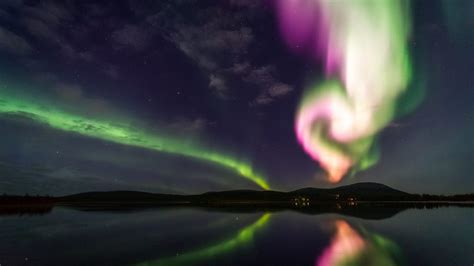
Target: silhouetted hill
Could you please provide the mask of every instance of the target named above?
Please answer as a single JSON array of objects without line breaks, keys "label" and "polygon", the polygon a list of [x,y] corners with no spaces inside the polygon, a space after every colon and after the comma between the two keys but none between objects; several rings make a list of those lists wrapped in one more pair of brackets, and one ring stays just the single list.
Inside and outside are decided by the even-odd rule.
[{"label": "silhouetted hill", "polygon": [[301,194],[309,196],[313,198],[327,199],[346,200],[350,199],[355,200],[411,200],[417,196],[398,190],[397,190],[385,185],[377,183],[365,182],[367,183],[359,183],[327,189],[311,188],[305,188],[290,192],[296,194]]},{"label": "silhouetted hill", "polygon": [[367,202],[436,201],[455,201],[459,202],[466,201],[474,201],[474,194],[457,195],[451,196],[410,194],[390,187],[382,184],[374,183],[357,183],[355,184],[326,189],[320,188],[304,188],[289,192],[246,190],[236,190],[216,192],[209,192],[197,195],[183,195],[161,194],[132,191],[90,192],[83,193],[60,197],[52,197],[6,196],[0,197],[0,204],[26,204],[30,205],[33,203],[51,202],[68,205],[69,204],[89,204],[102,203],[126,205],[138,205],[142,204],[155,205],[191,204],[200,205],[212,204],[216,205],[235,204],[289,204],[306,203],[318,204],[354,202]]},{"label": "silhouetted hill", "polygon": [[320,188],[304,188],[289,192],[246,190],[235,190],[215,192],[208,192],[197,195],[176,195],[129,191],[93,192],[83,193],[57,198],[59,202],[67,203],[78,202],[106,202],[129,203],[129,204],[150,202],[155,203],[182,203],[205,204],[215,203],[220,204],[232,202],[237,203],[245,203],[254,202],[266,203],[273,202],[277,203],[298,201],[302,199],[309,200],[314,203],[332,202],[392,201],[449,201],[453,200],[458,201],[474,201],[474,194],[465,195],[447,196],[425,195],[412,194],[398,190],[382,184],[366,182],[326,189]]},{"label": "silhouetted hill", "polygon": [[216,192],[209,192],[197,195],[181,195],[161,194],[132,191],[88,192],[60,197],[0,196],[0,215],[27,214],[32,215],[45,214],[52,210],[55,206],[59,206],[88,211],[136,211],[144,208],[169,207],[195,207],[228,212],[272,212],[289,209],[310,214],[337,213],[371,219],[383,219],[409,208],[434,208],[446,206],[474,207],[474,194],[456,195],[452,196],[411,194],[377,183],[359,183],[350,185],[327,189],[317,188],[304,188],[289,192],[245,190],[236,190]]},{"label": "silhouetted hill", "polygon": [[118,201],[141,202],[151,201],[174,200],[179,199],[185,196],[180,195],[164,194],[150,193],[146,192],[130,191],[111,191],[109,192],[90,192],[82,193],[61,197],[58,198],[58,200],[63,202],[86,201]]}]

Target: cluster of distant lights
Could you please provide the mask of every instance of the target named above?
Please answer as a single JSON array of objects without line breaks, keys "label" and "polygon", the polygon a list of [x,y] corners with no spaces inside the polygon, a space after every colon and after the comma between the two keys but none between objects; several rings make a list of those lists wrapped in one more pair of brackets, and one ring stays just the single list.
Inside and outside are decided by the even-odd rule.
[{"label": "cluster of distant lights", "polygon": [[301,197],[297,197],[293,199],[293,204],[297,207],[305,207],[310,206],[310,200],[309,198]]}]

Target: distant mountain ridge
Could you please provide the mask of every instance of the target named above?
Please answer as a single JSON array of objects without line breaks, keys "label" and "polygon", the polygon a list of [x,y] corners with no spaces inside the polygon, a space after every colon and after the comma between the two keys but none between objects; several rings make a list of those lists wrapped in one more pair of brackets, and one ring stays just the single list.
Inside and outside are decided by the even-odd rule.
[{"label": "distant mountain ridge", "polygon": [[343,197],[346,196],[355,197],[360,199],[364,198],[383,197],[408,197],[412,195],[412,194],[395,189],[383,184],[376,183],[370,182],[366,182],[362,183],[359,183],[336,187],[336,188],[321,189],[319,188],[304,188],[293,191],[292,193],[302,193],[306,194],[323,193],[335,194]]},{"label": "distant mountain ridge", "polygon": [[236,197],[253,199],[257,198],[268,199],[274,198],[275,199],[286,200],[300,196],[301,197],[306,197],[315,200],[324,200],[328,201],[339,200],[346,200],[348,199],[355,200],[396,199],[407,199],[415,197],[412,194],[398,190],[382,184],[369,182],[365,182],[331,188],[316,188],[308,187],[288,192],[270,191],[240,190],[236,190],[216,192],[208,192],[201,195],[211,197]]},{"label": "distant mountain ridge", "polygon": [[184,195],[162,194],[145,192],[129,191],[93,192],[89,192],[71,195],[57,198],[61,202],[95,201],[134,202],[190,202],[194,203],[205,202],[227,202],[231,201],[236,202],[263,201],[263,202],[276,201],[280,202],[292,200],[300,197],[309,199],[315,202],[318,201],[324,202],[331,201],[411,201],[444,200],[474,200],[474,194],[451,196],[421,195],[404,192],[379,183],[365,182],[331,188],[304,188],[288,192],[275,191],[241,190],[235,190],[212,192],[194,195]]},{"label": "distant mountain ridge", "polygon": [[320,188],[308,187],[286,192],[270,190],[254,190],[246,189],[234,190],[214,191],[206,192],[201,194],[187,195],[168,194],[136,191],[116,191],[94,192],[86,192],[65,196],[62,198],[75,197],[87,197],[100,194],[106,195],[114,197],[120,195],[148,197],[174,196],[178,197],[183,196],[213,195],[218,194],[246,194],[261,193],[306,194],[329,193],[356,193],[360,194],[361,192],[382,194],[381,193],[396,195],[411,195],[408,193],[395,189],[383,184],[371,182],[363,182],[341,186],[333,188]]},{"label": "distant mountain ridge", "polygon": [[177,208],[181,207],[236,212],[274,212],[284,210],[293,210],[309,214],[336,213],[370,219],[383,219],[409,208],[436,208],[445,206],[474,207],[474,194],[457,195],[451,196],[410,194],[379,183],[358,183],[334,188],[304,188],[288,192],[247,190],[236,190],[213,192],[208,192],[196,195],[184,195],[162,194],[134,191],[88,192],[60,197],[23,196],[14,196],[6,195],[0,196],[0,215],[29,214],[36,215],[43,215],[57,206],[75,209],[83,211],[131,211],[149,208]]}]

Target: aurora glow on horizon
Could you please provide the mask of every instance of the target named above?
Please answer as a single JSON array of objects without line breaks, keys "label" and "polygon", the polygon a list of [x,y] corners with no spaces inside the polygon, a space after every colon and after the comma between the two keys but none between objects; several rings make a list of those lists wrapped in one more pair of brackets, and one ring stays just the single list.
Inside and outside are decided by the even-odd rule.
[{"label": "aurora glow on horizon", "polygon": [[304,46],[311,56],[317,55],[324,58],[327,80],[315,86],[310,87],[304,95],[296,115],[295,128],[297,137],[304,150],[328,172],[330,182],[338,182],[351,170],[356,171],[366,169],[374,164],[378,157],[376,143],[377,134],[392,121],[397,112],[397,101],[409,84],[411,73],[410,59],[408,55],[407,40],[410,30],[410,22],[405,1],[396,0],[384,1],[375,0],[342,2],[326,0],[282,0],[277,3],[283,36],[291,48]]},{"label": "aurora glow on horizon", "polygon": [[28,118],[38,123],[45,124],[52,128],[116,143],[167,153],[184,156],[209,162],[230,170],[240,176],[253,182],[263,189],[269,189],[269,186],[265,179],[254,170],[251,165],[238,160],[228,155],[215,151],[210,150],[193,143],[187,143],[179,140],[148,133],[143,129],[131,127],[124,123],[107,122],[89,118],[64,111],[57,107],[52,107],[40,104],[36,101],[22,97],[15,97],[14,94],[4,89],[0,90],[0,114],[12,115],[16,115]]}]

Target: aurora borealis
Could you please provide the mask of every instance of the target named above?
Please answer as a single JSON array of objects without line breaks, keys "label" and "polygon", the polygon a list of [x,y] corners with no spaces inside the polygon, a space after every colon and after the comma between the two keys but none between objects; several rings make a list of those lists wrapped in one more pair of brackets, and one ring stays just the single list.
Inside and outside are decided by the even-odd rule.
[{"label": "aurora borealis", "polygon": [[305,0],[233,1],[139,1],[121,0],[115,5],[93,1],[31,1],[9,0],[0,4],[0,188],[18,194],[47,194],[58,195],[99,190],[139,190],[164,193],[201,193],[211,190],[249,189],[290,191],[304,187],[329,187],[334,183],[379,182],[411,192],[436,193],[468,193],[473,185],[472,172],[473,97],[472,92],[472,23],[466,14],[470,4],[438,0],[428,5],[418,1],[389,0],[385,1]]},{"label": "aurora borealis", "polygon": [[70,114],[58,109],[44,106],[22,99],[17,99],[6,93],[5,88],[0,94],[0,114],[24,116],[36,122],[45,124],[53,128],[92,137],[127,145],[135,146],[156,151],[176,154],[211,162],[234,171],[241,176],[254,182],[263,189],[270,189],[264,178],[254,172],[250,165],[238,161],[226,155],[217,152],[209,151],[195,145],[172,139],[148,134],[139,129],[130,127],[125,125],[93,120]]},{"label": "aurora borealis", "polygon": [[474,0],[30,0],[0,0],[0,265],[171,266],[248,266],[340,266],[471,265],[474,261],[474,163]]},{"label": "aurora borealis", "polygon": [[[406,1],[362,1],[344,2],[316,1],[280,1],[281,16],[283,32],[289,43],[302,43],[308,46],[313,53],[319,52],[324,61],[328,82],[310,88],[304,96],[296,117],[295,128],[297,136],[305,151],[327,171],[331,182],[339,182],[350,169],[363,170],[373,165],[376,161],[373,148],[376,136],[396,115],[396,101],[407,87],[411,74],[407,45],[407,41],[410,31],[410,20]],[[304,25],[309,24],[319,23],[319,25]],[[298,17],[293,14],[303,14]]]}]

